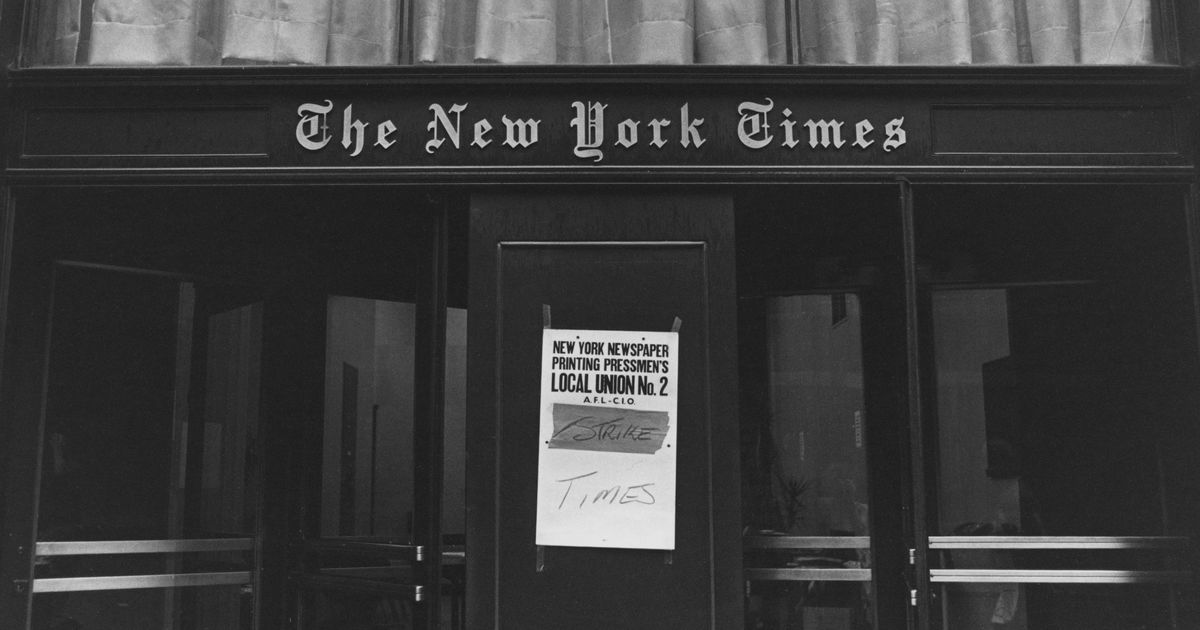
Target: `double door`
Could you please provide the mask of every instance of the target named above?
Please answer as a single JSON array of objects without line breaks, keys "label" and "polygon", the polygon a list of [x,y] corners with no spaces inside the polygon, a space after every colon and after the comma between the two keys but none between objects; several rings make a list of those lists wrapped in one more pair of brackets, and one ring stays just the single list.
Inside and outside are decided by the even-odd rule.
[{"label": "double door", "polygon": [[929,185],[877,191],[760,199],[738,213],[743,518],[745,525],[746,627],[854,629],[902,627],[959,629],[1184,628],[1194,624],[1196,588],[1191,563],[1195,526],[1194,460],[1197,376],[1195,309],[1183,296],[1193,295],[1182,190],[1165,187],[942,187]]},{"label": "double door", "polygon": [[[193,191],[189,194],[107,190],[19,197],[15,213],[4,375],[6,455],[3,566],[7,594],[0,606],[0,626],[8,628],[377,628],[462,627],[463,452],[442,456],[443,417],[462,434],[465,310],[448,302],[445,257],[447,216],[423,197],[302,190],[281,206],[270,191]],[[458,510],[441,510],[443,491],[455,497]]]},{"label": "double door", "polygon": [[[878,184],[677,193],[486,194],[432,204],[424,194],[333,190],[289,192],[285,203],[267,191],[29,192],[16,198],[3,375],[6,456],[1,626],[18,628],[744,627],[749,628],[1186,628],[1195,615],[1189,539],[1198,524],[1195,479],[1197,343],[1183,194],[1172,187],[949,187]],[[679,331],[674,550],[615,549],[536,545],[540,344],[544,326],[585,330]]]}]

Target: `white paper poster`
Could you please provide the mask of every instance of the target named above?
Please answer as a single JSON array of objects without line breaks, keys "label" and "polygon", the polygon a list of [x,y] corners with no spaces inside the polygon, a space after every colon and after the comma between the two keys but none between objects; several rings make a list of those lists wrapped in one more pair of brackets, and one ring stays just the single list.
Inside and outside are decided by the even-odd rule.
[{"label": "white paper poster", "polygon": [[536,545],[674,550],[675,540],[678,333],[654,332],[543,329]]}]

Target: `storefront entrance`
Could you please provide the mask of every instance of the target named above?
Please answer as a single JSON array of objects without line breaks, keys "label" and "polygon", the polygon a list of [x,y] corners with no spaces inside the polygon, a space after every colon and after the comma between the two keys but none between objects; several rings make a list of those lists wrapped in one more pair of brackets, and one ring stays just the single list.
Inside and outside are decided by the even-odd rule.
[{"label": "storefront entrance", "polygon": [[[946,185],[880,182],[836,185],[751,186],[614,192],[610,187],[439,195],[416,187],[20,189],[14,199],[3,362],[4,499],[0,628],[593,628],[1064,629],[1189,628],[1197,616],[1192,550],[1199,522],[1196,310],[1183,187],[1169,185]],[[539,375],[544,328],[679,332],[678,428],[673,550],[537,546]]]},{"label": "storefront entrance", "polygon": [[[447,620],[462,618],[463,456],[461,447],[441,455],[444,408],[461,444],[465,325],[462,291],[448,305],[446,252],[450,219],[423,196],[311,190],[280,203],[271,190],[167,192],[116,190],[76,195],[31,195],[16,222],[5,395],[20,422],[9,423],[5,443],[26,445],[8,453],[4,567],[20,597],[4,601],[2,627],[95,628],[407,627],[436,622],[443,591]],[[441,514],[443,482],[457,508]],[[428,562],[443,551],[452,563]]]}]

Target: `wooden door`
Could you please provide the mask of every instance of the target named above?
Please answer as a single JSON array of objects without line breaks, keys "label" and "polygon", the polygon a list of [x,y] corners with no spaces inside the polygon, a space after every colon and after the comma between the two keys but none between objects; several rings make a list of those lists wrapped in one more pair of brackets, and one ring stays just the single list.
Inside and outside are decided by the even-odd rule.
[{"label": "wooden door", "polygon": [[[471,200],[470,345],[468,428],[468,626],[476,628],[732,628],[741,625],[739,502],[732,199],[721,195],[597,195],[478,195]],[[535,546],[540,370],[543,306],[548,305],[553,328],[668,331],[679,317],[678,440],[675,550],[671,551]]]}]

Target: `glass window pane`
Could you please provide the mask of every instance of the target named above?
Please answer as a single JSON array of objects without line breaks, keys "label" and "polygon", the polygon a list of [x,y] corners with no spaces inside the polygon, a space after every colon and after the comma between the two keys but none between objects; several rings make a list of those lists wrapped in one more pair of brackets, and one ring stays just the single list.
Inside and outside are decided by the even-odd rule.
[{"label": "glass window pane", "polygon": [[300,630],[385,630],[414,628],[413,613],[414,604],[401,598],[378,594],[335,591],[321,591],[313,594],[305,603],[305,615],[300,625]]},{"label": "glass window pane", "polygon": [[1183,197],[1168,187],[995,187],[979,192],[930,188],[918,193],[917,249],[932,371],[924,377],[933,394],[926,427],[933,432],[930,537],[932,578],[946,583],[940,612],[945,629],[993,624],[1031,630],[1105,628],[1175,629],[1194,626],[1195,589],[1168,586],[1188,579],[1189,545],[1197,524],[1197,500],[1190,481],[1198,475],[1193,453],[1198,363]]},{"label": "glass window pane", "polygon": [[129,630],[135,628],[175,628],[179,630],[250,630],[253,626],[253,595],[248,587],[233,585],[167,589],[140,589],[105,591],[91,591],[36,594],[33,598],[32,629],[37,630]]},{"label": "glass window pane", "polygon": [[[762,524],[776,531],[808,536],[846,536],[870,534],[867,520],[866,467],[862,422],[864,407],[862,382],[861,331],[857,296],[840,294],[779,297],[766,300],[769,429],[775,452],[768,454],[775,514]],[[841,315],[834,306],[842,305]]]},{"label": "glass window pane", "polygon": [[193,536],[215,537],[254,532],[259,498],[258,476],[254,469],[257,464],[259,448],[258,430],[263,304],[255,303],[215,314],[208,318],[208,331],[204,417],[201,493],[198,519]]},{"label": "glass window pane", "polygon": [[595,2],[576,0],[306,0],[279,5],[256,0],[198,0],[186,3],[122,2],[118,0],[38,0],[32,7],[32,39],[25,54],[29,65],[158,66],[280,65],[511,64],[791,64],[938,65],[983,64],[1146,64],[1162,59],[1158,0],[981,0],[968,3],[939,0],[714,0]]},{"label": "glass window pane", "polygon": [[467,309],[448,307],[446,329],[443,478],[442,508],[442,538],[443,548],[442,571],[443,582],[440,617],[443,629],[458,630],[464,627],[465,616],[466,470],[466,420]]},{"label": "glass window pane", "polygon": [[208,315],[204,307],[211,292],[166,276],[60,266],[55,280],[46,411],[45,452],[39,507],[39,540],[99,540],[236,537],[253,535],[255,525],[259,364],[261,348],[261,305],[247,305]]},{"label": "glass window pane", "polygon": [[918,214],[918,256],[927,282],[934,374],[938,472],[935,535],[1147,536],[1191,533],[1187,524],[1197,512],[1178,480],[1191,477],[1192,459],[1179,450],[1196,432],[1190,421],[1197,362],[1189,293],[1191,286],[1180,198],[1161,188],[1036,190],[1014,188],[972,194],[928,191],[926,210]]},{"label": "glass window pane", "polygon": [[894,189],[883,187],[854,188],[805,186],[763,191],[738,201],[737,228],[739,406],[741,437],[743,552],[746,628],[822,628],[856,630],[878,627],[876,553],[892,557],[904,550],[887,548],[888,539],[875,536],[881,523],[899,523],[899,508],[888,502],[900,492],[888,486],[900,477],[889,458],[877,458],[881,446],[893,442],[894,389],[903,382],[903,335],[894,324],[900,302],[889,296],[888,279],[898,277],[901,241]]},{"label": "glass window pane", "polygon": [[449,308],[447,312],[446,333],[444,423],[444,439],[442,525],[444,540],[451,544],[463,544],[466,530],[465,524],[466,432],[466,413],[467,309]]},{"label": "glass window pane", "polygon": [[[248,588],[199,586],[185,589],[115,587],[105,578],[170,574],[223,573],[250,583],[258,487],[256,465],[262,305],[215,308],[217,291],[167,276],[141,272],[58,266],[55,277],[46,407],[45,453],[39,507],[39,549],[35,557],[35,589],[75,579],[101,580],[95,590],[43,593],[34,596],[33,628],[249,628],[252,604]],[[141,553],[153,546],[171,548],[173,539],[230,539],[231,550]],[[71,545],[70,556],[42,546],[51,541],[123,541],[132,541],[97,555],[88,543]]]},{"label": "glass window pane", "polygon": [[325,408],[321,500],[321,535],[325,537],[344,536],[376,536],[408,541],[412,538],[414,501],[413,420],[415,305],[409,303],[336,296],[328,299]]},{"label": "glass window pane", "polygon": [[946,584],[940,589],[944,599],[942,628],[949,630],[980,628],[1003,628],[1015,630],[1033,630],[1041,628],[1057,630],[1127,630],[1135,628],[1175,628],[1180,611],[1174,606],[1170,587],[1161,585],[1055,584]]},{"label": "glass window pane", "polygon": [[1096,287],[1084,285],[934,292],[932,299],[937,376],[940,449],[939,533],[965,536],[990,529],[992,535],[1151,535],[1164,533],[1166,527],[1160,444],[1127,390],[1138,386],[1114,355],[1113,341],[1122,337],[1121,327],[1109,318],[1111,306]]},{"label": "glass window pane", "polygon": [[175,389],[177,328],[181,286],[174,280],[70,268],[60,268],[55,281],[53,325],[47,395],[44,466],[38,524],[39,540],[166,538],[172,515],[168,508],[177,474],[171,467],[171,445],[176,429]]},{"label": "glass window pane", "polygon": [[[745,493],[754,509],[743,515],[749,537],[746,543],[747,615],[754,628],[818,627],[840,629],[871,627],[873,618],[870,588],[870,554],[865,439],[861,323],[859,301],[854,294],[818,294],[765,298],[762,302],[766,344],[765,420],[751,461],[743,462]],[[806,576],[785,569],[828,570],[822,578],[802,579]]]}]

